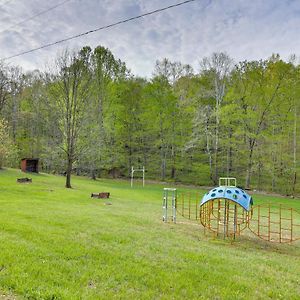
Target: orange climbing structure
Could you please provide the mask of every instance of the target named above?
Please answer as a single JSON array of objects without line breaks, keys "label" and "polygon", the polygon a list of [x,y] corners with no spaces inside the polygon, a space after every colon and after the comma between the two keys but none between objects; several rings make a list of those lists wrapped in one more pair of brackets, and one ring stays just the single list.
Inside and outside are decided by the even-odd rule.
[{"label": "orange climbing structure", "polygon": [[279,204],[270,203],[257,205],[253,205],[253,198],[241,189],[232,184],[224,185],[230,181],[213,189],[205,194],[200,202],[200,193],[178,193],[176,199],[176,208],[177,216],[181,216],[188,220],[196,222],[217,236],[221,236],[225,238],[235,238],[248,230],[258,237],[268,242],[283,243],[291,243],[300,240],[300,212],[294,208]]}]

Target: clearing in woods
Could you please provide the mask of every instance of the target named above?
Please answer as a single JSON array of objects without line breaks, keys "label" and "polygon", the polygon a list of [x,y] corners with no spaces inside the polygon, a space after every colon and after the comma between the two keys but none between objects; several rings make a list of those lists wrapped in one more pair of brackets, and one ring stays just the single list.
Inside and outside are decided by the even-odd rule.
[{"label": "clearing in woods", "polygon": [[[24,184],[17,183],[16,179],[21,176],[20,170],[11,170],[0,171],[0,218],[1,222],[0,241],[0,283],[1,295],[7,295],[8,299],[22,298],[41,299],[235,299],[300,299],[300,242],[290,245],[271,244],[260,240],[254,236],[242,236],[234,242],[211,237],[204,234],[203,228],[187,224],[162,223],[162,185],[155,184],[147,185],[143,188],[137,184],[131,190],[129,181],[101,180],[94,181],[81,177],[74,177],[72,189],[64,189],[64,177],[43,174],[31,175],[33,182]],[[271,201],[283,203],[300,210],[300,200],[279,198],[260,195],[253,195],[255,204]],[[110,192],[111,199],[90,199],[91,192]],[[104,205],[107,200],[113,205]],[[190,188],[179,187],[182,191]]]}]

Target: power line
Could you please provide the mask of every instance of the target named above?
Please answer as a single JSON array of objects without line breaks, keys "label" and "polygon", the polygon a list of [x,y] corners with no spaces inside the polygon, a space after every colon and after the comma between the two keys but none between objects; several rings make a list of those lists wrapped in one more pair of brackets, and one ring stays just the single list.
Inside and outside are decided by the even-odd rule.
[{"label": "power line", "polygon": [[9,30],[17,26],[19,26],[37,17],[49,12],[49,11],[53,10],[58,7],[63,5],[67,2],[72,1],[70,0],[65,0],[65,1],[58,3],[58,4],[47,9],[39,12],[19,22],[12,25],[4,30],[3,29],[0,33],[4,32],[5,31]]},{"label": "power line", "polygon": [[102,30],[110,28],[135,20],[167,10],[173,8],[177,7],[193,2],[198,1],[196,0],[187,0],[178,3],[161,8],[139,15],[129,18],[107,25],[91,30],[72,36],[50,43],[28,50],[3,58],[3,60],[6,60],[21,56],[25,54],[31,53],[45,48],[65,42],[74,39]]}]

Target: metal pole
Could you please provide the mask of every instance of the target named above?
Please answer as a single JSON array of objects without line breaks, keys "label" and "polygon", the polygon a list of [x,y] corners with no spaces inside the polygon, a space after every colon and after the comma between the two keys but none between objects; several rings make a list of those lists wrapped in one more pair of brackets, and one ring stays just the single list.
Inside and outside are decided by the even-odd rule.
[{"label": "metal pole", "polygon": [[196,221],[198,218],[198,193],[196,193],[196,208],[195,206],[196,210],[195,208],[196,216]]},{"label": "metal pole", "polygon": [[227,211],[226,226],[226,236],[229,236],[228,232],[229,230],[229,224],[230,210],[230,203],[228,200],[227,207]]},{"label": "metal pole", "polygon": [[163,221],[166,222],[165,213],[166,200],[165,195],[165,191],[163,191]]},{"label": "metal pole", "polygon": [[258,224],[258,236],[260,236],[260,204],[258,207],[258,215],[256,216],[258,216],[257,220]]},{"label": "metal pole", "polygon": [[184,218],[184,209],[185,211],[184,202],[184,194],[182,194],[182,215]]},{"label": "metal pole", "polygon": [[291,231],[290,240],[292,243],[293,239],[293,210],[291,207],[290,211],[291,209],[291,221],[290,219],[291,223]]},{"label": "metal pole", "polygon": [[172,203],[173,217],[173,222],[176,223],[176,197],[177,199],[176,195],[176,191],[177,190],[173,191],[172,199]]},{"label": "metal pole", "polygon": [[167,213],[168,209],[168,191],[166,190],[164,190],[164,222],[167,222],[168,216],[168,211]]},{"label": "metal pole", "polygon": [[235,203],[234,208],[234,238],[235,240],[237,229],[237,206]]},{"label": "metal pole", "polygon": [[191,209],[190,211],[191,207],[191,193],[189,193],[189,218],[190,220],[190,215]]},{"label": "metal pole", "polygon": [[218,207],[217,222],[217,237],[219,234],[219,230],[221,218],[221,199],[218,199]]},{"label": "metal pole", "polygon": [[281,244],[282,240],[282,236],[281,232],[282,234],[282,230],[281,226],[282,228],[281,222],[282,224],[282,207],[280,203],[279,218],[279,241]]},{"label": "metal pole", "polygon": [[133,178],[134,174],[133,176],[134,172],[133,165],[131,168],[131,189],[133,186]]},{"label": "metal pole", "polygon": [[268,240],[269,242],[271,237],[270,228],[270,216],[271,218],[270,209],[270,205],[269,203],[268,216]]},{"label": "metal pole", "polygon": [[143,188],[145,184],[145,169],[143,165]]},{"label": "metal pole", "polygon": [[224,212],[223,227],[223,237],[225,240],[226,236],[226,227],[227,213],[227,209],[226,211],[227,205],[227,200],[225,200],[224,203]]}]

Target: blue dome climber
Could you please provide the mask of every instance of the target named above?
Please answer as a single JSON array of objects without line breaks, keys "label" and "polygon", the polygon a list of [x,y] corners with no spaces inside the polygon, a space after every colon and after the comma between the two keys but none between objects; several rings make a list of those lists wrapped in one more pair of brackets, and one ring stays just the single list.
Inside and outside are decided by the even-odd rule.
[{"label": "blue dome climber", "polygon": [[251,209],[251,205],[253,205],[253,201],[251,196],[246,193],[243,189],[232,186],[220,186],[215,188],[214,188],[205,194],[202,199],[200,206],[201,206],[205,203],[211,200],[218,199],[227,199],[232,201],[238,204],[248,211]]}]

